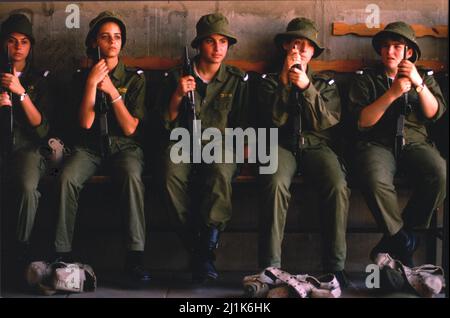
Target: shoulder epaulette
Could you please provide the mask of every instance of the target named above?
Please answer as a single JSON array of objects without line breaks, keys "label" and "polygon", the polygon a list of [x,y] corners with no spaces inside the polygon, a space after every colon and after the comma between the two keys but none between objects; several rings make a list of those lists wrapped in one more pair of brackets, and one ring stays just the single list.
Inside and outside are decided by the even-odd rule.
[{"label": "shoulder epaulette", "polygon": [[322,72],[320,73],[314,73],[312,77],[317,80],[321,80],[326,82],[328,85],[332,85],[336,82],[335,81],[332,75],[335,75],[327,72]]},{"label": "shoulder epaulette", "polygon": [[429,76],[432,76],[434,74],[434,70],[430,68],[428,68],[421,66],[417,66],[417,69],[419,73]]},{"label": "shoulder epaulette", "polygon": [[229,65],[227,65],[227,70],[234,75],[238,76],[239,77],[244,81],[247,81],[249,77],[249,75],[244,71],[236,67]]},{"label": "shoulder epaulette", "polygon": [[145,72],[141,69],[136,67],[126,66],[125,65],[125,70],[131,72],[135,73],[139,75],[145,74],[143,73]]},{"label": "shoulder epaulette", "polygon": [[374,68],[368,67],[364,67],[366,68],[359,69],[355,71],[355,74],[359,75],[363,75],[374,71]]}]

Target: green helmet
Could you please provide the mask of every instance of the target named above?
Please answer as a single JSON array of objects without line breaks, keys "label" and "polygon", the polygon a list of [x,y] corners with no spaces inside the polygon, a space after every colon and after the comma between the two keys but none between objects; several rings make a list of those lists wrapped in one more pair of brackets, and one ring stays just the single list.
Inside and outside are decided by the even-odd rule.
[{"label": "green helmet", "polygon": [[30,40],[31,44],[34,44],[35,40],[32,33],[32,25],[29,19],[25,15],[21,14],[13,14],[8,17],[1,25],[0,38],[3,42],[9,35],[14,32],[20,33],[26,35]]},{"label": "green helmet", "polygon": [[297,17],[290,21],[287,26],[286,32],[277,34],[274,39],[276,45],[281,49],[284,42],[289,41],[294,38],[305,38],[309,40],[313,44],[315,48],[313,58],[318,57],[322,53],[324,49],[320,43],[318,36],[318,30],[313,21],[303,17]]},{"label": "green helmet", "polygon": [[227,37],[229,42],[230,46],[236,43],[237,41],[236,37],[228,30],[229,24],[228,20],[225,16],[220,13],[213,13],[201,17],[196,25],[197,36],[195,38],[191,43],[192,48],[197,48],[202,40],[207,37],[213,34],[219,34]]},{"label": "green helmet", "polygon": [[411,26],[404,22],[400,21],[390,23],[381,31],[376,34],[372,39],[372,44],[377,53],[381,55],[381,49],[382,41],[387,38],[394,36],[400,36],[406,40],[408,46],[414,50],[413,54],[409,60],[414,63],[420,58],[421,52],[416,39],[415,33]]},{"label": "green helmet", "polygon": [[89,49],[93,40],[94,40],[101,25],[105,23],[110,21],[114,22],[118,24],[121,30],[122,38],[121,48],[125,47],[126,39],[126,28],[125,24],[122,19],[117,13],[109,11],[103,11],[89,23],[89,31],[86,37],[85,42],[86,47]]}]

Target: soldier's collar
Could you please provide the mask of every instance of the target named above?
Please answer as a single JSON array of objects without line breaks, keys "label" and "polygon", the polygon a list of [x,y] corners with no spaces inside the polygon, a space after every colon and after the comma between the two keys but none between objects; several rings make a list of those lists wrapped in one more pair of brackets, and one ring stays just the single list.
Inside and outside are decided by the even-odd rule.
[{"label": "soldier's collar", "polygon": [[375,69],[376,75],[379,78],[384,79],[388,77],[387,74],[384,64],[380,62],[381,63],[377,64]]},{"label": "soldier's collar", "polygon": [[111,75],[114,79],[118,80],[123,77],[123,76],[125,72],[125,67],[120,58],[118,62],[118,63],[111,73]]},{"label": "soldier's collar", "polygon": [[310,78],[315,74],[315,73],[312,68],[311,68],[309,64],[307,66],[306,73],[309,79]]},{"label": "soldier's collar", "polygon": [[21,72],[21,74],[20,78],[24,79],[28,78],[29,74],[30,76],[31,70],[31,63],[27,62],[24,68]]},{"label": "soldier's collar", "polygon": [[390,78],[387,73],[385,69],[384,70],[384,66],[382,69],[378,69],[376,75],[377,78],[382,81],[387,83],[388,79]]},{"label": "soldier's collar", "polygon": [[[210,83],[216,80],[217,80],[220,82],[221,82],[225,81],[226,77],[226,64],[225,64],[222,62],[215,76],[211,79]],[[195,67],[197,66],[198,58],[200,57],[196,56],[195,61]]]},{"label": "soldier's collar", "polygon": [[226,65],[223,63],[221,63],[221,65],[215,77],[215,79],[221,82],[225,81],[226,75]]}]

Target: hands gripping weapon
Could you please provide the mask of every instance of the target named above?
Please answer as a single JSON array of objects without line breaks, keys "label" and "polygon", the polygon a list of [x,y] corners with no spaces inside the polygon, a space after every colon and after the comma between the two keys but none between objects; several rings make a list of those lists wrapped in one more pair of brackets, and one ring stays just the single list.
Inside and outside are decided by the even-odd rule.
[{"label": "hands gripping weapon", "polygon": [[[13,125],[14,121],[13,114],[13,106],[9,107],[1,107],[3,123],[2,121],[2,133],[1,131],[2,139],[2,154],[6,154],[5,155],[11,151],[14,144],[14,130]],[[13,68],[10,55],[8,45],[5,49],[6,59],[6,65],[3,66],[2,72],[6,73],[13,74]],[[12,92],[8,91],[6,88],[0,87],[0,93],[7,92],[11,101],[13,101],[13,96]]]},{"label": "hands gripping weapon", "polygon": [[[396,129],[396,133],[394,146],[395,158],[397,159],[399,158],[405,144],[404,132],[405,120],[407,110],[410,106],[409,105],[408,96],[408,92],[406,92],[403,96],[403,101],[400,105],[399,113],[397,121]],[[406,59],[406,56],[408,47],[405,44],[404,53],[404,59]]]},{"label": "hands gripping weapon", "polygon": [[[302,109],[303,107],[301,103],[300,92],[299,88],[297,86],[293,86],[294,97],[296,105],[294,110],[293,129],[293,135],[291,149],[292,152],[297,159],[299,159],[301,152],[301,150],[304,144],[304,138],[302,135]],[[296,64],[291,67],[296,68],[303,71],[302,64]]]},{"label": "hands gripping weapon", "polygon": [[[110,147],[110,140],[109,135],[108,120],[107,116],[109,108],[105,93],[102,91],[98,90],[97,93],[96,103],[98,103],[97,112],[97,116],[99,116],[100,141],[100,150],[102,157],[106,157],[109,153]],[[101,57],[100,47],[97,47],[97,62],[100,61]]]},{"label": "hands gripping weapon", "polygon": [[[198,132],[197,121],[195,107],[195,92],[191,90],[183,100],[184,105],[187,116],[188,124],[188,129],[195,143],[198,143],[198,146],[200,146],[200,139],[195,138],[201,134]],[[183,76],[189,75],[193,75],[192,63],[189,57],[187,45],[184,49],[183,60]]]}]

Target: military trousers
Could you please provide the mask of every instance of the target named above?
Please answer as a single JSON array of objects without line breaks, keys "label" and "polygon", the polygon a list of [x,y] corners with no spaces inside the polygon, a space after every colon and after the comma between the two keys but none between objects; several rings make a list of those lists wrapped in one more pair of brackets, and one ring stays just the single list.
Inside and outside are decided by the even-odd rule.
[{"label": "military trousers", "polygon": [[[429,227],[433,211],[438,207],[442,205],[446,195],[446,163],[434,146],[425,142],[407,144],[397,162],[395,158],[392,149],[374,142],[360,142],[357,147],[357,152],[355,160],[355,169],[366,201],[378,225],[386,234],[394,235],[403,227],[410,229]],[[398,171],[408,179],[413,189],[412,195],[403,211],[399,207],[394,179]]]},{"label": "military trousers", "polygon": [[[322,262],[325,271],[338,271],[344,269],[346,254],[346,231],[350,192],[346,180],[346,171],[335,152],[325,144],[321,144],[303,149],[300,162],[301,170],[305,180],[318,194],[322,237]],[[297,161],[291,151],[279,146],[278,151],[278,169],[274,174],[260,175],[258,181],[261,193],[260,200],[260,223],[258,253],[259,265],[261,269],[270,266],[281,267],[282,244],[288,208],[291,195],[290,188],[291,182],[297,170]]]},{"label": "military trousers", "polygon": [[169,217],[186,245],[189,245],[187,236],[192,235],[191,231],[197,228],[215,226],[222,232],[231,218],[232,212],[232,179],[237,170],[237,163],[174,163],[170,156],[170,151],[173,145],[171,143],[166,149],[163,158],[161,176],[167,209],[168,209]]},{"label": "military trousers", "polygon": [[130,146],[112,153],[104,159],[97,153],[86,148],[77,148],[64,165],[63,169],[57,180],[56,189],[57,211],[58,215],[55,242],[55,252],[70,252],[72,247],[79,195],[87,180],[96,173],[102,164],[106,164],[113,180],[113,184],[119,192],[119,211],[124,214],[126,222],[126,246],[129,251],[144,251],[145,239],[144,189],[142,174],[144,166],[143,150],[137,146]]},{"label": "military trousers", "polygon": [[11,224],[16,222],[16,241],[23,243],[28,243],[31,235],[41,194],[38,190],[38,185],[41,178],[45,173],[46,169],[46,164],[44,156],[41,153],[39,145],[34,147],[27,147],[18,149],[12,152],[10,163],[11,163],[10,178],[11,192],[11,210],[15,213],[14,217],[18,217]]}]

